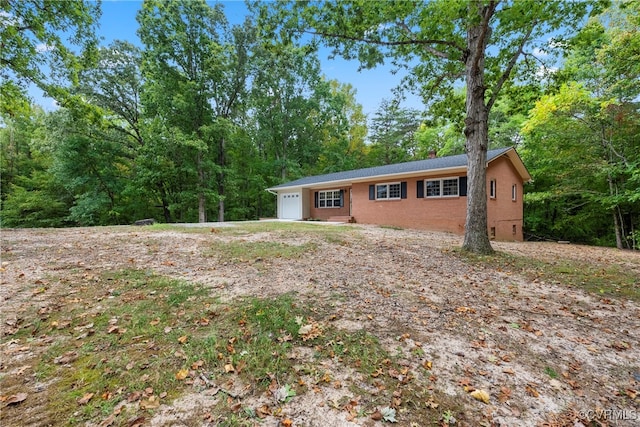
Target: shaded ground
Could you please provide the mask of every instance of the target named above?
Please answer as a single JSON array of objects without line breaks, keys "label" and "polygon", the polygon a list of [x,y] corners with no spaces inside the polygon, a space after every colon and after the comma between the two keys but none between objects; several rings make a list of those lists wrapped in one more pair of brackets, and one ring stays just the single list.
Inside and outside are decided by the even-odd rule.
[{"label": "shaded ground", "polygon": [[[447,407],[444,402],[434,401],[418,390],[427,390],[456,402],[456,425],[575,425],[637,425],[640,414],[640,308],[638,303],[622,297],[586,292],[565,282],[561,271],[553,280],[518,267],[501,266],[467,260],[454,249],[462,243],[458,235],[354,225],[340,227],[327,237],[304,229],[270,229],[267,225],[257,230],[235,232],[216,228],[199,229],[114,227],[47,230],[2,230],[2,282],[0,293],[2,316],[0,399],[2,425],[41,425],[49,423],[45,403],[49,384],[40,382],[35,372],[44,354],[54,345],[45,328],[34,328],[34,322],[98,291],[91,287],[105,271],[136,269],[204,285],[223,302],[246,296],[273,298],[293,291],[300,305],[317,309],[318,318],[349,334],[364,330],[377,338],[402,363],[408,390],[397,408],[399,425],[423,425],[410,416],[413,409],[433,407],[435,414]],[[370,413],[351,411],[368,396],[355,396],[352,385],[362,381],[358,374],[332,360],[322,360],[323,369],[332,372],[332,381],[290,399],[281,408],[286,417],[267,416],[259,425],[283,425],[285,419],[294,425],[320,426],[383,425]],[[615,266],[636,280],[634,293],[640,285],[640,254],[609,249],[547,243],[493,243],[499,252],[549,266],[566,261],[608,270]],[[193,390],[172,401],[167,399],[144,420],[145,425],[208,425],[207,413],[220,399],[217,387],[195,382]],[[291,260],[285,257],[228,258],[216,253],[216,243],[233,242],[277,242],[290,246],[310,245],[304,255]],[[238,390],[227,393],[258,408],[263,402],[264,394]],[[300,347],[293,356],[308,364],[314,360],[308,348]],[[13,339],[18,330],[29,327],[36,331],[26,338]],[[471,396],[474,389],[488,392],[488,404]],[[440,424],[450,421],[444,411],[437,418]]]}]

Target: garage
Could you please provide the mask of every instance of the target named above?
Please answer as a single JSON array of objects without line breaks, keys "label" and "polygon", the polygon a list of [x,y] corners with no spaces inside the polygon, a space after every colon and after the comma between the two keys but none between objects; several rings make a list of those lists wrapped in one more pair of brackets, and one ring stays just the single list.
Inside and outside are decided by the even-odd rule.
[{"label": "garage", "polygon": [[292,192],[288,193],[279,193],[279,202],[278,219],[292,219],[297,220],[302,219],[302,204],[301,206],[302,200],[299,192]]}]

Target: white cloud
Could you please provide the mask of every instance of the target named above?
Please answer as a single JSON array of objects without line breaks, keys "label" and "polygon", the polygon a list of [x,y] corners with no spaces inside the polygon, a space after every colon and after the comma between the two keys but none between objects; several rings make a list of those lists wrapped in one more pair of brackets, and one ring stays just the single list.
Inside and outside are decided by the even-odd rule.
[{"label": "white cloud", "polygon": [[548,52],[542,48],[534,48],[532,54],[533,52],[533,55],[539,58],[546,57],[548,56]]},{"label": "white cloud", "polygon": [[40,53],[49,52],[49,51],[53,51],[55,48],[54,46],[48,45],[44,43],[41,43],[36,46],[36,51]]},{"label": "white cloud", "polygon": [[557,72],[558,71],[558,67],[547,67],[543,65],[540,65],[535,73],[536,77],[543,79]]}]

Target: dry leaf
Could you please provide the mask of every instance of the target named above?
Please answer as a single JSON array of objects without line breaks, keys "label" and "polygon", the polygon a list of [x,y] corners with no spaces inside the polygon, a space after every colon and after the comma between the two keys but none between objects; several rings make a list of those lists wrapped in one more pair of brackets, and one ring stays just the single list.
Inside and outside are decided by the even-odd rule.
[{"label": "dry leaf", "polygon": [[500,390],[500,395],[499,393],[498,399],[500,403],[504,403],[510,399],[512,390],[508,388],[503,386]]},{"label": "dry leaf", "polygon": [[285,419],[281,421],[281,425],[284,427],[291,427],[293,424],[292,420],[285,418]]},{"label": "dry leaf", "polygon": [[5,406],[7,406],[17,404],[23,402],[28,397],[28,393],[18,393],[18,394],[10,396],[5,402]]},{"label": "dry leaf", "polygon": [[259,419],[267,418],[265,417],[271,415],[271,411],[269,407],[266,405],[262,405],[262,406],[256,409],[256,414]]},{"label": "dry leaf", "polygon": [[141,400],[139,405],[141,410],[150,409],[155,409],[159,407],[160,405],[159,399],[156,398],[156,396],[151,396],[147,399],[145,399]]},{"label": "dry leaf", "polygon": [[526,393],[531,396],[536,398],[539,397],[539,393],[537,391],[533,386],[529,385],[528,384],[525,388]]},{"label": "dry leaf", "polygon": [[127,396],[127,402],[131,403],[136,401],[139,400],[142,395],[142,393],[138,391],[134,391],[136,392],[133,392]]},{"label": "dry leaf", "polygon": [[489,393],[484,390],[478,389],[477,389],[472,392],[469,394],[477,400],[481,401],[488,404],[490,401],[490,397]]},{"label": "dry leaf", "polygon": [[141,417],[138,417],[129,421],[128,424],[129,427],[139,427],[143,426],[145,419],[145,417],[143,416],[139,416]]},{"label": "dry leaf", "polygon": [[181,369],[175,374],[175,378],[178,380],[183,380],[187,377],[189,373],[188,369]]},{"label": "dry leaf", "polygon": [[232,364],[225,364],[224,367],[225,373],[230,373],[235,371],[235,369]]},{"label": "dry leaf", "polygon": [[186,335],[184,335],[178,338],[178,342],[182,343],[180,344],[185,344],[187,342],[188,338]]},{"label": "dry leaf", "polygon": [[115,421],[115,416],[116,415],[112,414],[111,415],[102,421],[99,425],[99,427],[108,427],[112,425]]},{"label": "dry leaf", "polygon": [[77,403],[80,405],[84,405],[88,403],[92,398],[94,395],[94,393],[86,393],[83,397],[77,400]]}]

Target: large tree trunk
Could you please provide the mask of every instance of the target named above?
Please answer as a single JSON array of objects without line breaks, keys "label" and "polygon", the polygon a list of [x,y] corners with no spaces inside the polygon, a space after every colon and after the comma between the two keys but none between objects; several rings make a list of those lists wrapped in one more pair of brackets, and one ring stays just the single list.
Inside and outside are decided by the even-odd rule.
[{"label": "large tree trunk", "polygon": [[486,175],[488,136],[488,109],[485,103],[484,69],[485,51],[490,34],[490,28],[483,19],[484,11],[481,2],[469,2],[470,12],[479,14],[479,22],[469,28],[467,35],[467,54],[465,66],[467,91],[466,96],[466,107],[465,132],[466,140],[468,184],[467,197],[467,211],[463,249],[476,253],[484,254],[493,253],[488,234],[487,210]]}]

